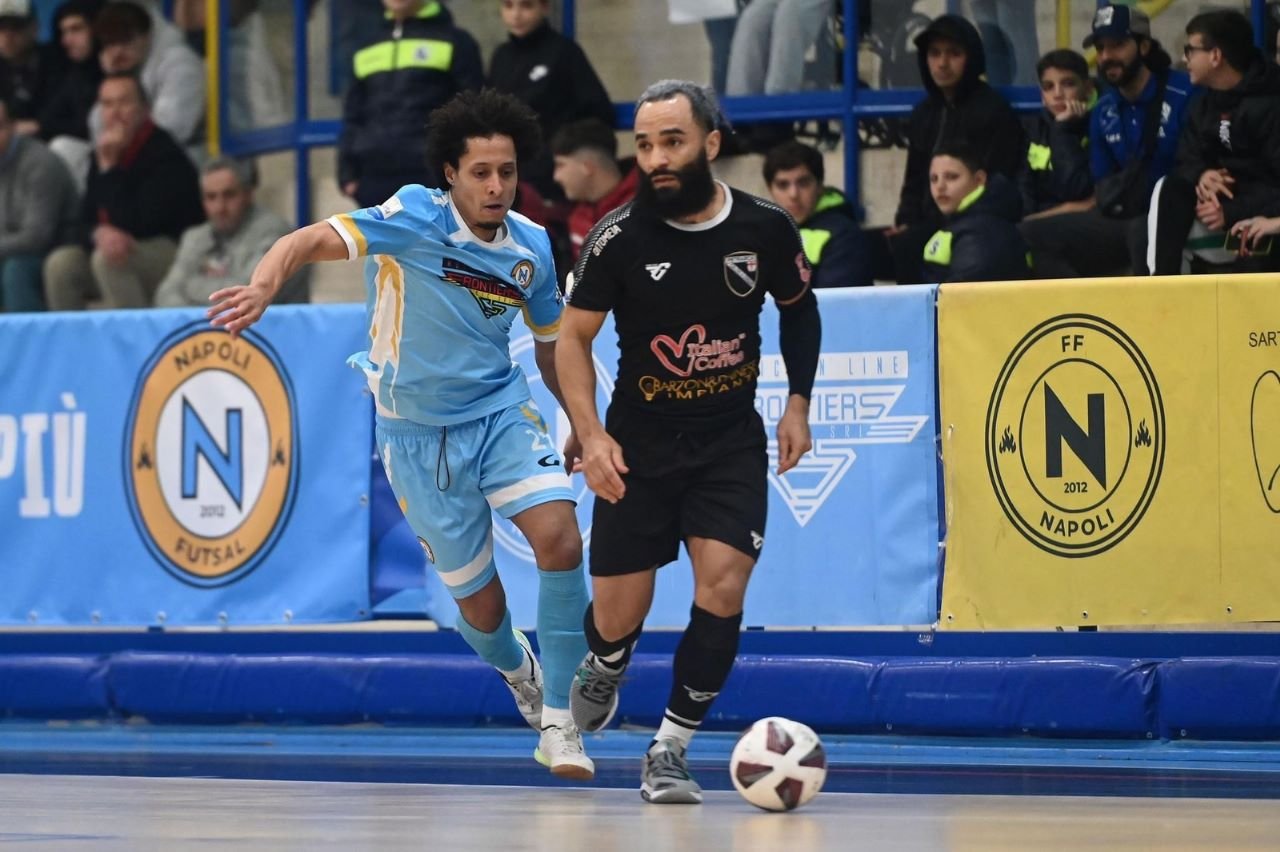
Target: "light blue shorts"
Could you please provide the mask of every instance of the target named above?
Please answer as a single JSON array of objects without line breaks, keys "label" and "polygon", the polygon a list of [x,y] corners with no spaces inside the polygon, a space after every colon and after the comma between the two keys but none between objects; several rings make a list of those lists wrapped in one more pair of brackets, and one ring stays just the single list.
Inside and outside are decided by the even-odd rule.
[{"label": "light blue shorts", "polygon": [[443,427],[381,417],[376,422],[376,440],[390,485],[407,520],[436,571],[454,598],[465,598],[482,589],[495,575],[491,511],[509,519],[533,506],[560,500],[576,503],[563,462],[535,405],[530,401],[472,421]]}]

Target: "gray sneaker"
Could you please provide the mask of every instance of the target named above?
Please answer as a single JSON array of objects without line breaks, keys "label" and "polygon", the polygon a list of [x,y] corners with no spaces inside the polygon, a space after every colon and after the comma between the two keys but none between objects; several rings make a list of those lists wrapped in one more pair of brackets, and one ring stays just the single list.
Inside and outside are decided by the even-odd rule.
[{"label": "gray sneaker", "polygon": [[510,680],[499,672],[512,694],[519,711],[528,724],[536,731],[541,731],[541,719],[543,704],[543,683],[542,670],[527,638],[521,631],[515,630],[516,639],[529,659],[531,666],[531,676],[522,680]]},{"label": "gray sneaker", "polygon": [[657,804],[702,804],[702,789],[689,773],[685,746],[673,738],[656,739],[647,752],[643,761],[641,795],[646,802]]},{"label": "gray sneaker", "polygon": [[578,668],[570,690],[570,709],[574,722],[581,731],[592,732],[601,730],[611,721],[618,707],[618,691],[624,670],[615,671],[602,665],[594,654],[588,653]]}]

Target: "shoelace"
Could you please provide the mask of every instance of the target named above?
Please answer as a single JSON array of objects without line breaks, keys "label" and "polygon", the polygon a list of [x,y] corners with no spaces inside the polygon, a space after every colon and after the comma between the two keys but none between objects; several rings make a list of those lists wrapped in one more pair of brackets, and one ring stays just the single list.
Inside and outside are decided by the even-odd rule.
[{"label": "shoelace", "polygon": [[608,703],[616,692],[622,677],[622,672],[614,673],[597,667],[593,665],[587,665],[578,670],[580,674],[585,672],[587,676],[579,678],[581,686],[580,690],[583,696],[595,703]]},{"label": "shoelace", "polygon": [[671,749],[661,749],[656,752],[652,752],[648,755],[651,762],[651,774],[656,777],[663,778],[674,778],[680,780],[691,780],[684,758]]},{"label": "shoelace", "polygon": [[549,728],[558,741],[561,748],[574,754],[585,754],[584,749],[580,740],[577,735],[576,729],[571,726],[553,726]]}]

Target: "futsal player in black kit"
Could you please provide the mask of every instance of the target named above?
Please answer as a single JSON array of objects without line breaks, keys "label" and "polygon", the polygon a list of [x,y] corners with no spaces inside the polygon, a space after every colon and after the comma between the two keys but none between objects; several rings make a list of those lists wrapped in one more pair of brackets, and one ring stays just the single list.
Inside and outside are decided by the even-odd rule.
[{"label": "futsal player in black kit", "polygon": [[[767,436],[754,404],[760,353],[759,316],[767,291],[780,309],[780,343],[789,379],[789,400],[777,428],[779,472],[790,470],[811,446],[807,412],[819,354],[820,320],[800,237],[790,217],[780,207],[712,180],[710,164],[720,150],[719,109],[712,94],[691,82],[666,80],[649,87],[636,104],[635,131],[640,184],[636,200],[606,215],[585,241],[556,348],[557,368],[575,436],[565,450],[596,495],[590,556],[594,602],[584,618],[589,649],[571,688],[571,712],[582,731],[600,730],[616,711],[620,681],[651,604],[657,568],[675,559],[684,540],[696,578],[690,622],[675,653],[673,685],[662,725],[645,756],[640,793],[652,803],[700,803],[702,789],[689,774],[685,750],[733,667],[747,582],[764,543],[767,502]],[[596,408],[591,346],[607,312],[613,310],[621,348],[616,386],[603,425]]]}]

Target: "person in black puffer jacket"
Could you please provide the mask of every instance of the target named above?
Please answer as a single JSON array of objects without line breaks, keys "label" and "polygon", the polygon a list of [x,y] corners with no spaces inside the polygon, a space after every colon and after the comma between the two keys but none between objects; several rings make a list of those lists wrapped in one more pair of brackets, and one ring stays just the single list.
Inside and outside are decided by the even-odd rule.
[{"label": "person in black puffer jacket", "polygon": [[431,112],[461,91],[479,89],[483,84],[483,67],[478,45],[470,34],[455,25],[450,12],[437,0],[382,0],[388,12],[384,38],[356,52],[354,60],[355,81],[346,94],[342,129],[338,149],[338,179],[341,190],[364,207],[380,204],[405,185],[438,186],[442,177],[431,172],[422,153],[427,119]]},{"label": "person in black puffer jacket", "polygon": [[909,146],[908,157],[894,228],[889,231],[900,284],[925,281],[919,255],[942,218],[929,190],[929,163],[936,149],[955,140],[984,140],[977,152],[983,171],[1015,180],[1026,152],[1026,134],[1014,111],[1004,98],[981,79],[987,67],[983,44],[974,25],[957,15],[942,15],[915,39],[921,78],[928,95],[912,111],[908,128]]},{"label": "person in black puffer jacket", "polygon": [[961,141],[941,146],[931,161],[930,172],[931,197],[944,217],[942,225],[926,242],[923,259],[928,280],[939,283],[1019,280],[1028,278],[1030,266],[1027,248],[1016,226],[1020,217],[1021,205],[1014,183],[1001,174],[987,174],[976,151]]},{"label": "person in black puffer jacket", "polygon": [[564,201],[563,189],[553,180],[554,164],[548,145],[560,128],[573,121],[595,118],[612,128],[615,124],[613,108],[605,88],[580,46],[552,28],[547,18],[549,7],[548,0],[502,0],[502,17],[509,34],[508,41],[498,46],[491,59],[487,85],[515,96],[532,108],[539,117],[544,145],[532,162],[520,164],[522,180],[529,181],[546,200]]},{"label": "person in black puffer jacket", "polygon": [[1183,255],[1191,227],[1198,221],[1206,232],[1226,231],[1240,221],[1273,211],[1280,191],[1280,68],[1269,62],[1254,48],[1252,27],[1244,16],[1231,10],[1200,13],[1187,24],[1187,63],[1192,82],[1205,88],[1190,104],[1179,140],[1174,170],[1157,186],[1152,200],[1153,216],[1148,219],[1152,274],[1179,274],[1182,270]]}]

